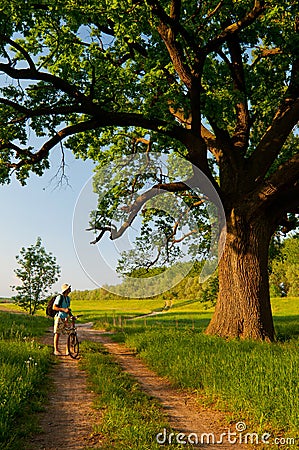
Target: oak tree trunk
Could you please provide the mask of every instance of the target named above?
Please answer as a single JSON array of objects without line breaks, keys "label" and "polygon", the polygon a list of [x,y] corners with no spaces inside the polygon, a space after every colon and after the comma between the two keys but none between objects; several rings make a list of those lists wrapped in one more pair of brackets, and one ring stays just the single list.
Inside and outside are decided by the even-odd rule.
[{"label": "oak tree trunk", "polygon": [[268,254],[271,232],[269,224],[265,218],[258,216],[247,222],[245,211],[243,216],[232,211],[227,219],[227,234],[224,252],[219,264],[219,295],[214,315],[206,331],[207,334],[218,335],[222,337],[274,341],[274,330],[269,291],[268,264]]}]

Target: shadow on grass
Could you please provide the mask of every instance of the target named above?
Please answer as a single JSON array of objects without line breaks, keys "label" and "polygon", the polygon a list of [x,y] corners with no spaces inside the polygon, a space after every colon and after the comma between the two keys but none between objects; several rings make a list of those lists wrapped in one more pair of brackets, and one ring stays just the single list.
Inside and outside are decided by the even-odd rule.
[{"label": "shadow on grass", "polygon": [[[124,337],[124,334],[129,335],[144,333],[144,332],[152,330],[170,330],[177,329],[182,331],[187,330],[193,331],[201,333],[206,329],[211,318],[211,312],[202,312],[193,314],[189,312],[168,312],[164,314],[153,316],[147,316],[128,320],[125,318],[121,319],[118,317],[116,322],[113,317],[106,316],[105,327],[109,329],[109,324],[116,332],[120,332],[120,336],[115,339],[123,341]],[[101,321],[97,321],[96,328],[101,328]]]},{"label": "shadow on grass", "polygon": [[277,340],[281,342],[285,342],[290,340],[293,339],[298,339],[299,337],[299,315],[293,315],[291,316],[274,316],[274,321]]}]

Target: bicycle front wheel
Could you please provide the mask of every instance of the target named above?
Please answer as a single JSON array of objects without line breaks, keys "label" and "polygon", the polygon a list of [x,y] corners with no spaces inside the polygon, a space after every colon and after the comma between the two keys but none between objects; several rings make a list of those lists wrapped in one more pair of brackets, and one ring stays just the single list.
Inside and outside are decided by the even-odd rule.
[{"label": "bicycle front wheel", "polygon": [[69,355],[73,358],[77,358],[79,354],[79,342],[78,337],[76,333],[73,332],[69,334],[67,343]]}]

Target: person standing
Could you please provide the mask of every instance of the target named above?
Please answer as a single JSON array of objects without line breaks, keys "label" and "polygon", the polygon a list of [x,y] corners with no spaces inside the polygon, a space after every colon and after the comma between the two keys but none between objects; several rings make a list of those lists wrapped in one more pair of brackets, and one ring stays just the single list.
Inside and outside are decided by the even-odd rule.
[{"label": "person standing", "polygon": [[[63,284],[61,288],[61,294],[57,295],[53,305],[53,309],[56,313],[54,319],[54,355],[63,356],[59,349],[59,341],[60,335],[67,323],[68,318],[71,313],[70,306],[70,299],[69,295],[71,291],[71,285],[67,284]],[[66,355],[69,353],[66,347]]]}]

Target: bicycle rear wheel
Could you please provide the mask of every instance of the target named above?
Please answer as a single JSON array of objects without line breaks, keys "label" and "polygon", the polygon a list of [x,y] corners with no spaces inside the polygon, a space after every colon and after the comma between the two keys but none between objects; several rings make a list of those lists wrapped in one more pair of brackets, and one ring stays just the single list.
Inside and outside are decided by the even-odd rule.
[{"label": "bicycle rear wheel", "polygon": [[74,359],[78,357],[79,353],[79,342],[78,337],[76,333],[73,332],[69,334],[67,343],[69,355]]}]

